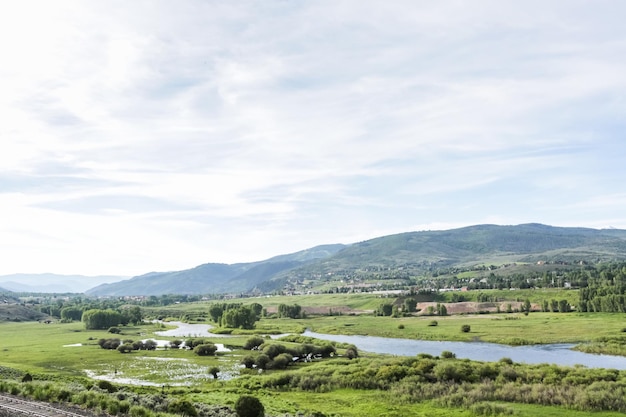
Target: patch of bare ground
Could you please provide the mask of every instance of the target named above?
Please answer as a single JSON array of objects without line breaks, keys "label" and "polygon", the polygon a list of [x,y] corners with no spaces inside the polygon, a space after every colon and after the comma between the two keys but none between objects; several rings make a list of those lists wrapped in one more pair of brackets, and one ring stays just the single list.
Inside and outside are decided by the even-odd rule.
[{"label": "patch of bare ground", "polygon": [[[446,307],[447,315],[468,314],[478,314],[487,312],[491,313],[495,313],[499,311],[503,313],[506,312],[510,304],[510,309],[520,311],[524,303],[520,302],[459,302],[457,303],[440,303]],[[416,315],[429,315],[429,311],[428,307],[432,306],[435,310],[438,303],[434,302],[423,302],[417,304],[417,308],[419,311]],[[533,310],[536,309],[536,306],[532,306]]]},{"label": "patch of bare ground", "polygon": [[[313,307],[309,306],[303,306],[302,309],[303,312],[308,315],[355,315],[371,313],[374,311],[372,310],[358,310],[345,306],[317,306]],[[277,307],[268,307],[266,310],[268,314],[275,314],[279,311]]]}]

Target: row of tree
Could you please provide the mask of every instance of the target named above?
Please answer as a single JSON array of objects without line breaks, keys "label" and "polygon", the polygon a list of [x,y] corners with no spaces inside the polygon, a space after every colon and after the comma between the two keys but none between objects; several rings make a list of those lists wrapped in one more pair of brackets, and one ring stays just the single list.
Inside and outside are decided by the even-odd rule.
[{"label": "row of tree", "polygon": [[588,287],[580,289],[579,296],[579,311],[588,312],[626,312],[626,265],[622,264],[610,265],[600,270],[599,274],[592,277],[588,282]]},{"label": "row of tree", "polygon": [[209,310],[209,314],[214,322],[223,327],[230,328],[253,329],[256,323],[261,317],[264,308],[259,304],[255,303],[248,305],[244,305],[240,303],[218,303],[216,304],[212,304]]}]

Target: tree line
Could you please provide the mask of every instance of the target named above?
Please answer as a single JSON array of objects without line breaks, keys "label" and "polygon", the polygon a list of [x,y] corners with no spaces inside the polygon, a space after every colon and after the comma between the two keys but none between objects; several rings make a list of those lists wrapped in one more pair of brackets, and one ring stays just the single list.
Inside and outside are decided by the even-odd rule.
[{"label": "tree line", "polygon": [[626,265],[622,264],[609,265],[601,269],[588,280],[588,287],[580,289],[579,296],[579,311],[586,312],[599,312],[622,313],[626,312]]}]

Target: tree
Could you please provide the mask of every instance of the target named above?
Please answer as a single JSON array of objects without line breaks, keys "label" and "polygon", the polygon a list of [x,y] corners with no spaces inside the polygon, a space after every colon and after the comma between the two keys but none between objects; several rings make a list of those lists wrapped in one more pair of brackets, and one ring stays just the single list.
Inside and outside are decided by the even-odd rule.
[{"label": "tree", "polygon": [[393,312],[393,304],[385,303],[381,304],[380,304],[377,310],[376,314],[379,316],[391,316]]},{"label": "tree", "polygon": [[223,305],[215,304],[213,304],[209,309],[209,314],[214,322],[219,323],[223,313],[224,312]]},{"label": "tree", "polygon": [[134,306],[122,311],[128,323],[129,322],[133,324],[139,324],[143,321],[143,317],[140,306]]},{"label": "tree", "polygon": [[447,309],[445,305],[443,304],[438,303],[436,307],[437,313],[437,315],[444,316],[448,315],[447,314]]},{"label": "tree", "polygon": [[404,300],[404,310],[409,313],[417,311],[416,310],[417,303],[416,300],[414,298],[408,298]]},{"label": "tree", "polygon": [[82,316],[82,320],[85,324],[86,329],[91,330],[102,330],[117,326],[123,323],[123,319],[121,314],[113,310],[108,310],[92,309],[84,312]]},{"label": "tree", "polygon": [[81,320],[83,312],[83,309],[78,307],[72,306],[68,306],[70,307],[65,307],[60,310],[60,313],[61,319],[70,320],[77,320],[75,321]]},{"label": "tree", "polygon": [[278,318],[290,318],[294,319],[298,318],[302,318],[302,312],[301,307],[297,304],[291,305],[283,304],[278,305]]},{"label": "tree", "polygon": [[220,371],[220,369],[218,367],[214,366],[210,368],[209,367],[208,373],[212,375],[214,379],[218,379],[218,374]]},{"label": "tree", "polygon": [[243,395],[237,401],[235,405],[235,410],[238,417],[264,417],[264,407],[259,399],[253,396]]},{"label": "tree", "polygon": [[243,306],[238,307],[229,309],[224,312],[221,319],[221,323],[223,327],[234,328],[249,329],[253,329],[254,325],[257,320],[257,317],[253,310],[249,307]]},{"label": "tree", "polygon": [[257,303],[252,303],[250,306],[251,310],[253,311],[257,318],[257,320],[261,318],[263,310],[263,306],[261,304]]}]

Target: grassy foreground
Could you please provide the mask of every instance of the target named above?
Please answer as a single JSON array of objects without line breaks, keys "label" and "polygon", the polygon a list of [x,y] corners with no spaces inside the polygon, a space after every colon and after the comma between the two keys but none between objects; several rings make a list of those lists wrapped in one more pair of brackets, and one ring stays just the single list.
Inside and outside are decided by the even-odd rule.
[{"label": "grassy foreground", "polygon": [[[407,416],[464,417],[491,415],[574,417],[590,416],[615,417],[623,415],[623,408],[612,412],[610,407],[623,407],[618,397],[626,391],[626,372],[614,372],[502,363],[485,363],[436,358],[389,358],[361,353],[361,357],[351,361],[341,356],[317,362],[289,366],[287,370],[249,371],[239,368],[241,358],[252,353],[242,348],[249,335],[206,340],[225,344],[231,351],[203,358],[185,350],[140,351],[127,354],[100,349],[97,340],[115,336],[107,332],[85,330],[83,323],[6,323],[0,324],[0,390],[55,401],[65,398],[112,415],[152,417],[181,414],[183,400],[194,404],[200,417],[233,416],[221,406],[233,407],[240,394],[254,395],[262,401],[269,416],[376,416],[399,417]],[[435,317],[377,317],[369,315],[318,316],[305,319],[266,318],[257,323],[257,332],[296,332],[309,328],[316,332],[366,335],[433,340],[485,341],[510,344],[576,342],[612,340],[621,335],[625,324],[623,314],[533,313],[527,315],[515,313]],[[137,340],[152,338],[174,340],[153,335],[162,327],[154,323],[134,327],[123,327],[119,338]],[[351,301],[351,307],[357,309],[374,306],[381,299],[362,297]],[[113,381],[117,393],[107,394],[88,376]],[[207,303],[175,306],[186,313],[206,310]],[[34,376],[34,382],[18,382],[26,372]],[[209,373],[211,366],[221,369],[217,381]],[[469,334],[459,331],[464,323],[471,327]],[[318,305],[329,305],[327,297]],[[336,302],[344,302],[345,298],[337,297]],[[296,300],[303,306],[307,300]]]}]

